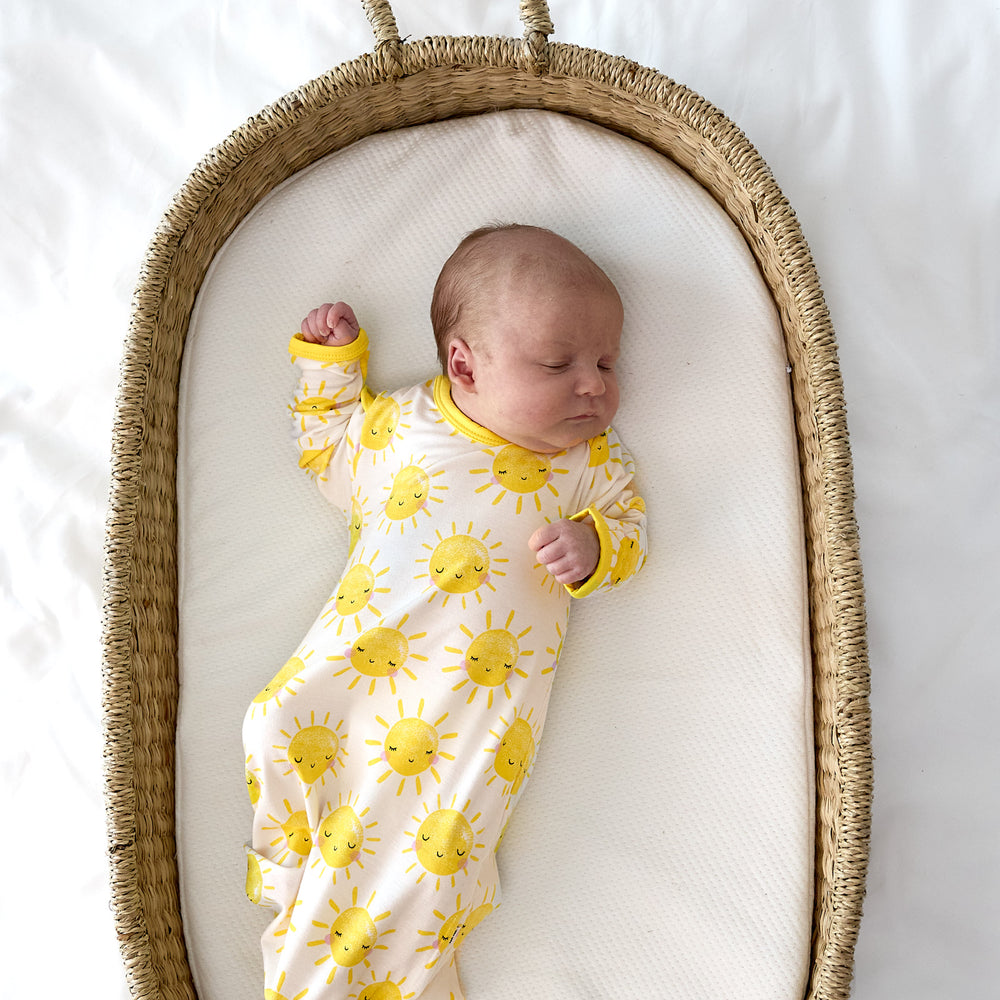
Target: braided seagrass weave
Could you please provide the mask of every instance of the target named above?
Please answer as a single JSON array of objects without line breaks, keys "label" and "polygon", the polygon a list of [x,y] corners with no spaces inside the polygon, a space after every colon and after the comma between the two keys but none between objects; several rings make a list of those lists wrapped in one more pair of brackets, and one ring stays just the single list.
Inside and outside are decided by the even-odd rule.
[{"label": "braided seagrass weave", "polygon": [[547,40],[553,29],[544,0],[520,0],[524,38],[434,37],[403,44],[387,0],[362,0],[376,37],[375,50],[331,71],[279,100],[233,133],[198,165],[168,210],[152,240],[135,295],[114,427],[111,498],[106,541],[104,616],[104,688],[106,785],[114,910],[132,996],[184,1000],[196,997],[182,931],[175,856],[174,737],[178,700],[176,502],[177,410],[180,363],[192,307],[212,259],[234,229],[268,192],[302,168],[373,133],[496,110],[544,109],[585,119],[642,143],[677,163],[709,191],[744,235],[776,304],[789,357],[802,482],[813,664],[816,785],[815,892],[809,998],[847,998],[867,866],[871,784],[869,688],[862,581],[853,508],[852,470],[834,336],[811,257],[792,211],[759,155],[735,125],[710,104],[665,76],[624,59]]}]

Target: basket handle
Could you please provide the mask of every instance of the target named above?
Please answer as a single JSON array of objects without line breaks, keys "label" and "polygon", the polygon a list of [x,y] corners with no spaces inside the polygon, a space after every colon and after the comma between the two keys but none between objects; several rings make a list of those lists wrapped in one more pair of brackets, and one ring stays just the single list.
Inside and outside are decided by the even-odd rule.
[{"label": "basket handle", "polygon": [[[537,74],[544,74],[548,67],[548,37],[554,30],[549,12],[547,0],[520,0],[519,6],[520,18],[525,27],[522,48],[528,67]],[[403,72],[399,57],[402,44],[395,19],[389,0],[362,0],[363,9],[376,37],[375,50],[389,61],[391,75],[397,79]]]}]

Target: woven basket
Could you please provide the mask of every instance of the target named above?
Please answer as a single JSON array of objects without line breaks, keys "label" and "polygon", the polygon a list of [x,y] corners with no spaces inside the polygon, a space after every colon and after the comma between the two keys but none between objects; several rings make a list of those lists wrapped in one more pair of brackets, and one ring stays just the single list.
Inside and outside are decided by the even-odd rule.
[{"label": "woven basket", "polygon": [[151,243],[135,294],[114,426],[110,507],[107,529],[104,600],[104,706],[106,783],[113,907],[132,997],[189,1000],[196,997],[182,931],[175,852],[174,745],[178,701],[176,501],[177,412],[180,363],[192,307],[213,257],[240,221],[277,185],[314,161],[373,133],[496,110],[535,108],[573,115],[627,136],[676,162],[712,194],[744,235],[777,306],[791,369],[804,506],[814,687],[816,785],[815,888],[811,966],[807,998],[847,998],[867,866],[871,784],[869,685],[861,571],[853,509],[852,471],[835,340],[813,263],[795,217],[763,161],[741,132],[713,106],[671,79],[624,59],[547,40],[553,29],[544,0],[520,0],[524,38],[436,37],[403,44],[387,0],[362,0],[376,37],[375,49],[280,99],[231,135],[198,165],[168,210]]}]

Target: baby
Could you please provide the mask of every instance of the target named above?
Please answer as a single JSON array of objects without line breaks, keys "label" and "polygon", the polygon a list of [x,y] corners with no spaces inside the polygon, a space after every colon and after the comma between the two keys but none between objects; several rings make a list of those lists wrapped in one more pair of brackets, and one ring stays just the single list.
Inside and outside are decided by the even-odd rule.
[{"label": "baby", "polygon": [[430,315],[444,374],[411,389],[373,396],[365,384],[369,341],[348,304],[323,305],[310,312],[288,348],[302,375],[293,408],[301,465],[315,475],[321,492],[348,518],[351,548],[346,569],[297,651],[250,705],[244,723],[248,786],[255,812],[247,880],[249,897],[278,911],[262,937],[267,1000],[327,998],[461,1000],[454,949],[500,901],[495,851],[533,762],[566,629],[570,600],[608,589],[637,572],[645,558],[645,506],[632,489],[633,463],[609,425],[620,401],[615,371],[623,322],[623,307],[613,283],[580,249],[548,230],[521,225],[482,228],[466,237],[446,263],[435,286]]}]

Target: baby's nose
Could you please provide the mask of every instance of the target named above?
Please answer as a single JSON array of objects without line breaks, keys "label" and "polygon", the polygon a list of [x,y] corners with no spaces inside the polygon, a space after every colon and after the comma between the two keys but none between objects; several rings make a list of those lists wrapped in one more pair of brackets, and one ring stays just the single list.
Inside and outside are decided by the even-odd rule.
[{"label": "baby's nose", "polygon": [[600,370],[596,369],[586,372],[582,375],[578,384],[578,392],[582,395],[598,396],[603,395],[606,389],[605,379]]}]

